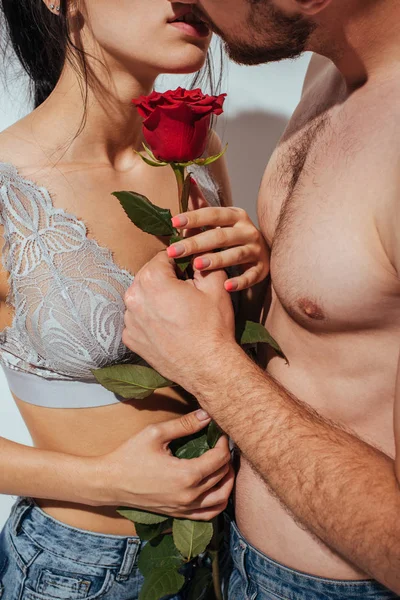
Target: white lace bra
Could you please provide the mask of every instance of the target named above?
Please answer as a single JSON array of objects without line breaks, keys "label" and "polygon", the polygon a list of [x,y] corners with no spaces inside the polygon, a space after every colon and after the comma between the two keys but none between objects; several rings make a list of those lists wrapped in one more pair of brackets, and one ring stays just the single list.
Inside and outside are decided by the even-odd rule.
[{"label": "white lace bra", "polygon": [[[86,226],[75,216],[54,207],[48,191],[19,175],[17,170],[12,164],[0,163],[0,222],[4,227],[3,265],[9,273],[10,292],[8,302],[14,308],[15,314],[12,325],[0,333],[0,360],[8,379],[12,391],[21,399],[34,404],[53,407],[84,407],[115,403],[120,400],[96,383],[91,370],[112,364],[131,361],[134,355],[121,342],[124,323],[124,294],[135,276],[116,265],[110,250],[99,246],[97,242],[88,238]],[[210,205],[219,205],[218,190],[206,169],[194,168],[193,172]],[[74,386],[56,385],[62,382],[75,382]]]}]

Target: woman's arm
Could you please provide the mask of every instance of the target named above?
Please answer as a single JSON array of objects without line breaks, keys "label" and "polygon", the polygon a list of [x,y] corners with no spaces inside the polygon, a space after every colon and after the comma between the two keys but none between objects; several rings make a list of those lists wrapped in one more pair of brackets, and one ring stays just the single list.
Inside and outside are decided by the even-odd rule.
[{"label": "woman's arm", "polygon": [[93,477],[93,463],[82,457],[34,448],[13,442],[0,437],[0,493],[3,494],[62,500],[93,505],[96,497],[97,477]]},{"label": "woman's arm", "polygon": [[112,452],[100,457],[83,457],[33,448],[0,438],[0,493],[5,494],[74,502],[94,506],[128,506],[188,519],[210,520],[225,509],[233,486],[234,475],[230,463],[230,456],[227,438],[221,438],[216,447],[197,459],[187,460],[175,458],[169,452],[168,445],[171,441],[197,432],[209,424],[210,419],[203,410],[179,418],[148,427]]}]

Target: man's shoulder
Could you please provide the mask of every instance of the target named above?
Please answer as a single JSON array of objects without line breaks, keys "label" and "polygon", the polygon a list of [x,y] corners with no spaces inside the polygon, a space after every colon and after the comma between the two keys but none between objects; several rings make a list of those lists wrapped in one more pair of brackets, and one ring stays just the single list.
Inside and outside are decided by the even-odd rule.
[{"label": "man's shoulder", "polygon": [[329,108],[332,91],[338,84],[341,75],[335,65],[328,59],[320,55],[312,54],[304,80],[300,100],[290,120],[282,139],[292,134],[293,130],[297,131]]}]

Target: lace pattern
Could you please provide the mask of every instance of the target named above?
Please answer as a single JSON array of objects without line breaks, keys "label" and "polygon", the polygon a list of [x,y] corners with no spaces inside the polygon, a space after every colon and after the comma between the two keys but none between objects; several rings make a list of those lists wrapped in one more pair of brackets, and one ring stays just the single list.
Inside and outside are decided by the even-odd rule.
[{"label": "lace pattern", "polygon": [[[77,217],[53,206],[49,191],[21,177],[13,165],[0,162],[0,222],[4,227],[3,265],[9,273],[10,292],[8,302],[16,310],[12,325],[0,333],[0,362],[11,368],[50,379],[73,380],[95,380],[90,370],[111,364],[133,361],[134,356],[121,342],[124,325],[124,293],[134,279],[133,275],[115,264],[110,250],[102,247],[94,240],[88,238],[86,226]],[[210,205],[219,206],[218,190],[207,170],[194,167],[191,170]]]}]

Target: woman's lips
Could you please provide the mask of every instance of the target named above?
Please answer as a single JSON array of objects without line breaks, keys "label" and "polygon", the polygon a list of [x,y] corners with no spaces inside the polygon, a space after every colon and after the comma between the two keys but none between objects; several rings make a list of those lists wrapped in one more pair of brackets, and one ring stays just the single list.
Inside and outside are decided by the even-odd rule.
[{"label": "woman's lips", "polygon": [[171,25],[187,34],[192,37],[202,38],[210,36],[210,29],[205,23],[201,22],[197,22],[189,23],[181,21],[175,21],[170,23]]}]

